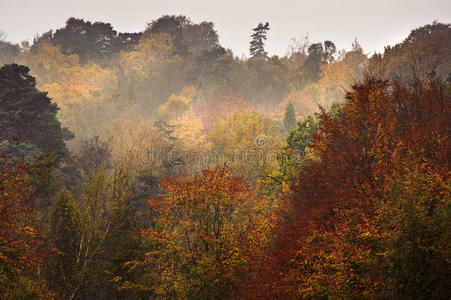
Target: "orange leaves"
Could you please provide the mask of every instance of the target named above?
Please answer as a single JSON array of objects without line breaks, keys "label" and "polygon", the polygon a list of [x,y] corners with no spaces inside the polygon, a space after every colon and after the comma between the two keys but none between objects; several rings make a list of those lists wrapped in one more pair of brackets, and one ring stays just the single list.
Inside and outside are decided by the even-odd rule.
[{"label": "orange leaves", "polygon": [[266,225],[262,224],[261,204],[257,205],[248,185],[244,178],[232,176],[231,171],[225,168],[218,168],[214,170],[205,170],[193,178],[182,175],[168,177],[161,182],[160,186],[164,191],[160,198],[149,201],[149,205],[157,212],[154,228],[143,230],[142,234],[149,246],[143,265],[152,267],[147,270],[145,275],[157,279],[153,290],[157,296],[165,298],[171,295],[181,298],[215,298],[219,296],[225,297],[234,293],[242,281],[246,268],[252,263],[252,259],[262,254],[256,251],[261,251]]}]

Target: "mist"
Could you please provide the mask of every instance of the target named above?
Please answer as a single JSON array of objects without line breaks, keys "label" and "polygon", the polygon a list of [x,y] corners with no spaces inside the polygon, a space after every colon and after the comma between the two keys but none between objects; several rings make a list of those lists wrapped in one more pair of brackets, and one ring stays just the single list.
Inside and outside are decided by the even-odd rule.
[{"label": "mist", "polygon": [[449,142],[451,83],[451,30],[448,1],[416,2],[407,10],[407,2],[379,1],[370,14],[362,14],[364,2],[350,1],[343,5],[333,2],[304,3],[291,1],[251,3],[185,3],[136,3],[132,10],[123,0],[104,3],[83,1],[71,4],[53,1],[25,5],[20,16],[4,13],[16,10],[20,2],[3,2],[0,7],[0,273],[0,298],[9,299],[187,299],[420,298],[443,299],[449,295],[449,238]]}]

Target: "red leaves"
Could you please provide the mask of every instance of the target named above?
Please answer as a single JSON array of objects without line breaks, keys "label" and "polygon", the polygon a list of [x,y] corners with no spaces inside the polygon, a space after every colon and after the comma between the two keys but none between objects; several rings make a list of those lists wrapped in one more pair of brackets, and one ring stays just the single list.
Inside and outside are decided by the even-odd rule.
[{"label": "red leaves", "polygon": [[440,83],[436,81],[425,83],[417,81],[409,85],[368,78],[363,84],[354,86],[352,91],[347,94],[342,113],[337,118],[323,111],[319,116],[323,127],[314,137],[312,146],[320,160],[306,165],[300,171],[300,179],[293,189],[294,195],[286,204],[287,212],[279,212],[279,220],[275,232],[277,236],[266,266],[260,273],[253,287],[260,290],[259,295],[274,298],[319,297],[329,296],[350,297],[371,297],[383,288],[381,253],[381,233],[375,218],[379,204],[384,201],[392,176],[409,164],[425,165],[439,174],[445,175],[449,170],[449,155],[450,101],[444,97]]},{"label": "red leaves", "polygon": [[[7,274],[6,284],[11,286],[17,283],[17,276],[23,276],[23,274],[36,274],[38,266],[42,265],[44,256],[47,250],[46,243],[47,238],[39,232],[35,223],[35,213],[37,209],[37,203],[39,196],[37,193],[37,182],[40,175],[40,168],[49,166],[46,164],[28,164],[10,157],[5,153],[0,153],[0,262],[2,266],[2,274]],[[0,292],[5,287],[0,285]]]}]

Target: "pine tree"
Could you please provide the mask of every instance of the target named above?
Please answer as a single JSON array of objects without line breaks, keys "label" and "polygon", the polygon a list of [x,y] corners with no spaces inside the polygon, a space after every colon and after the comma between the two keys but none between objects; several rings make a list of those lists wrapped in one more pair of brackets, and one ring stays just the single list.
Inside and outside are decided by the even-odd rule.
[{"label": "pine tree", "polygon": [[36,79],[29,74],[29,68],[22,65],[12,64],[3,66],[0,70],[0,140],[7,141],[12,144],[19,144],[23,143],[35,146],[40,150],[44,152],[52,152],[58,158],[65,156],[68,152],[65,145],[65,141],[73,137],[72,133],[67,129],[62,127],[56,116],[58,109],[57,105],[51,101],[47,94],[36,89]]},{"label": "pine tree", "polygon": [[285,111],[285,115],[283,120],[284,126],[285,129],[287,133],[296,128],[296,116],[294,107],[290,101],[287,106]]},{"label": "pine tree", "polygon": [[260,23],[257,27],[252,30],[255,32],[251,35],[252,39],[250,43],[250,49],[249,47],[251,57],[253,58],[258,57],[267,57],[267,53],[264,48],[264,42],[267,38],[266,36],[267,32],[270,28],[269,29],[269,24],[267,21],[266,24]]},{"label": "pine tree", "polygon": [[76,266],[77,252],[79,245],[79,234],[80,218],[79,209],[75,201],[73,195],[64,187],[57,192],[56,199],[51,209],[50,222],[50,226],[51,234],[55,236],[54,245],[58,252],[57,256],[55,256],[49,264],[47,274],[47,278],[53,282],[58,286],[58,291],[61,295],[68,296],[73,288],[74,282],[74,277],[77,271]]}]

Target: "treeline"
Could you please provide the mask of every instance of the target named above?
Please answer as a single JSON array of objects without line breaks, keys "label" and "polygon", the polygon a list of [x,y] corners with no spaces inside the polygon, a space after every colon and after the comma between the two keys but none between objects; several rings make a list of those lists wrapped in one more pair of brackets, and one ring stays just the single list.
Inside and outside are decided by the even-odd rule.
[{"label": "treeline", "polygon": [[65,299],[121,299],[166,298],[189,299],[418,298],[446,299],[449,294],[449,224],[450,219],[449,144],[451,81],[451,25],[435,22],[412,31],[405,41],[369,58],[356,40],[350,51],[337,51],[333,42],[310,43],[307,37],[301,42],[295,41],[284,57],[269,57],[264,47],[269,24],[263,22],[254,28],[250,42],[250,58],[238,58],[221,46],[212,22],[193,23],[184,16],[162,16],[140,33],[117,33],[110,24],[69,18],[65,27],[40,35],[30,44],[14,45],[0,39],[0,89],[0,297],[7,299],[34,298]]},{"label": "treeline", "polygon": [[267,113],[274,112],[274,117],[280,117],[289,101],[293,102],[300,116],[313,113],[319,104],[327,107],[334,101],[338,101],[344,93],[343,89],[361,78],[368,59],[356,41],[351,51],[338,53],[334,44],[328,40],[323,43],[311,43],[307,37],[300,42],[295,40],[283,57],[268,57],[264,48],[267,29],[256,27],[252,40],[256,53],[249,59],[240,59],[219,44],[218,37],[212,22],[193,23],[184,16],[165,16],[149,23],[146,29],[139,33],[117,33],[109,23],[91,22],[73,18],[68,19],[65,27],[36,36],[32,44],[13,45],[5,41],[0,42],[0,64],[15,62],[29,67],[32,75],[37,78],[38,87],[48,93],[61,109],[58,117],[64,125],[70,127],[77,137],[101,135],[112,119],[128,119],[139,115],[152,122],[161,118],[158,108],[166,102],[171,95],[178,95],[186,86],[195,88],[191,106],[218,102],[217,98],[227,97],[234,101],[243,98],[254,108]]}]

